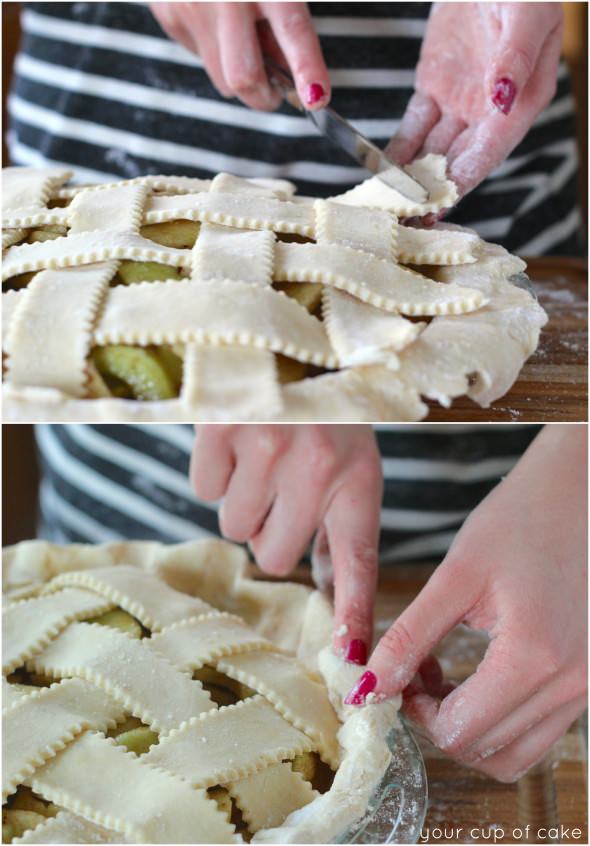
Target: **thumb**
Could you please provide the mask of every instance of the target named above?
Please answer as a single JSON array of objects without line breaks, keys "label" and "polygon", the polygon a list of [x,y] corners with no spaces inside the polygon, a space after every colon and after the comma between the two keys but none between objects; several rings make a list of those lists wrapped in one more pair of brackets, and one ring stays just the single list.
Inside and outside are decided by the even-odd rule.
[{"label": "thumb", "polygon": [[[501,34],[485,78],[485,90],[493,105],[504,114],[508,115],[535,70],[543,46],[550,31],[556,23],[542,10],[533,12],[525,7],[529,4],[510,4],[501,4]],[[539,7],[545,4],[531,4]],[[556,4],[546,4],[551,7]]]},{"label": "thumb", "polygon": [[379,641],[368,664],[368,669],[376,676],[375,692],[389,697],[399,694],[410,682],[427,656],[446,634],[467,616],[476,599],[478,584],[473,580],[474,568],[467,574],[455,563],[442,563],[416,598],[405,610]]}]

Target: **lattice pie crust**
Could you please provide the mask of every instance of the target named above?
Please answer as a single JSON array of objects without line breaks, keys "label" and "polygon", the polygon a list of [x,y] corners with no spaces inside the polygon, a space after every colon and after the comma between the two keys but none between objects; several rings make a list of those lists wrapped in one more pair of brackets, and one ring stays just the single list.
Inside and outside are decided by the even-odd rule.
[{"label": "lattice pie crust", "polygon": [[390,758],[384,737],[396,718],[398,703],[391,702],[356,708],[342,705],[342,697],[363,670],[334,657],[329,646],[332,621],[330,606],[322,595],[298,584],[255,582],[244,550],[221,541],[202,541],[167,547],[150,541],[100,546],[57,546],[34,541],[7,549],[4,556],[3,675],[3,800],[7,809],[3,833],[15,843],[176,843],[259,842],[329,842],[361,815]]},{"label": "lattice pie crust", "polygon": [[414,205],[374,177],[330,201],[295,196],[291,184],[276,180],[245,180],[222,173],[212,180],[151,176],[108,185],[65,188],[71,173],[57,169],[6,168],[3,179],[3,348],[5,353],[4,418],[16,420],[419,420],[428,413],[422,398],[436,399],[445,406],[464,392],[483,405],[507,391],[536,345],[546,315],[529,294],[507,280],[525,267],[520,260],[459,227],[411,228],[399,220],[452,206],[457,196],[455,185],[446,178],[444,157],[430,155],[409,167],[430,191],[429,203]]}]

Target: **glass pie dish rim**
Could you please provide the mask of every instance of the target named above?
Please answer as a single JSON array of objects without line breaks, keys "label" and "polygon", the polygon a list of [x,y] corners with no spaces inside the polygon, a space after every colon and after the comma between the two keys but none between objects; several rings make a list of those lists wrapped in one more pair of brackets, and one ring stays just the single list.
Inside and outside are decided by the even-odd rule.
[{"label": "glass pie dish rim", "polygon": [[392,760],[370,799],[367,811],[361,819],[349,827],[336,838],[335,843],[386,844],[411,844],[419,841],[428,806],[428,789],[426,771],[422,754],[407,720],[400,713],[398,722],[387,735],[387,742],[392,754]]}]

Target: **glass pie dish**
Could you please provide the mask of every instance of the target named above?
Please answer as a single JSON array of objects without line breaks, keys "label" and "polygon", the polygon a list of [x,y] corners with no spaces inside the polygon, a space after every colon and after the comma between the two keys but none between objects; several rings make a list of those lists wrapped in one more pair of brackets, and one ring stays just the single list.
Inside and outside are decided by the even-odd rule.
[{"label": "glass pie dish", "polygon": [[401,717],[399,724],[393,727],[388,736],[387,741],[392,754],[392,760],[376,790],[362,819],[344,831],[335,842],[340,843],[381,844],[409,844],[418,842],[426,814],[428,799],[427,779],[423,758],[417,743],[406,721]]}]

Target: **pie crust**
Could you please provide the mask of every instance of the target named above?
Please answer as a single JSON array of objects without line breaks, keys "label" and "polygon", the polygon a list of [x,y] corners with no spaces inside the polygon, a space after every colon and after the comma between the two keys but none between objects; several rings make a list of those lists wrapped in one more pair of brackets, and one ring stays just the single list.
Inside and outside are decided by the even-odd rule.
[{"label": "pie crust", "polygon": [[[280,180],[245,180],[222,173],[209,180],[149,176],[107,185],[67,187],[68,170],[9,168],[3,171],[3,278],[9,287],[3,297],[4,409],[5,420],[87,421],[420,420],[428,413],[423,398],[435,399],[446,406],[463,393],[485,406],[508,389],[536,345],[546,315],[528,292],[516,287],[508,280],[526,267],[522,261],[464,229],[440,224],[432,229],[412,228],[399,220],[449,207],[457,200],[456,186],[446,178],[444,157],[429,155],[407,168],[429,189],[429,202],[417,206],[374,177],[330,201],[296,196],[292,185]],[[114,346],[155,350],[168,346],[181,360],[182,378],[178,395],[156,400],[119,398],[97,373],[91,354]],[[146,237],[155,227],[180,224],[201,226],[193,248],[176,248]],[[165,267],[174,278],[119,285],[122,263]],[[318,285],[321,296],[310,305],[311,289],[306,283]]]},{"label": "pie crust", "polygon": [[[297,584],[256,581],[244,549],[221,541],[205,540],[170,546],[149,542],[59,546],[40,541],[25,542],[5,550],[3,575],[5,606],[3,618],[3,801],[11,802],[25,786],[38,799],[58,805],[55,817],[41,818],[12,843],[191,843],[243,842],[244,825],[253,842],[330,842],[362,816],[391,758],[385,737],[397,720],[398,700],[356,707],[342,705],[342,699],[364,669],[336,658],[330,646],[333,613],[323,594]],[[157,741],[139,756],[118,743],[118,728],[131,716],[158,734]],[[332,785],[320,792],[288,762],[312,752],[334,771]],[[197,679],[205,667],[247,692],[233,704],[217,706],[212,689]],[[146,635],[142,638],[94,619],[117,607],[140,623]],[[239,831],[208,789],[220,788],[243,820]]]}]

